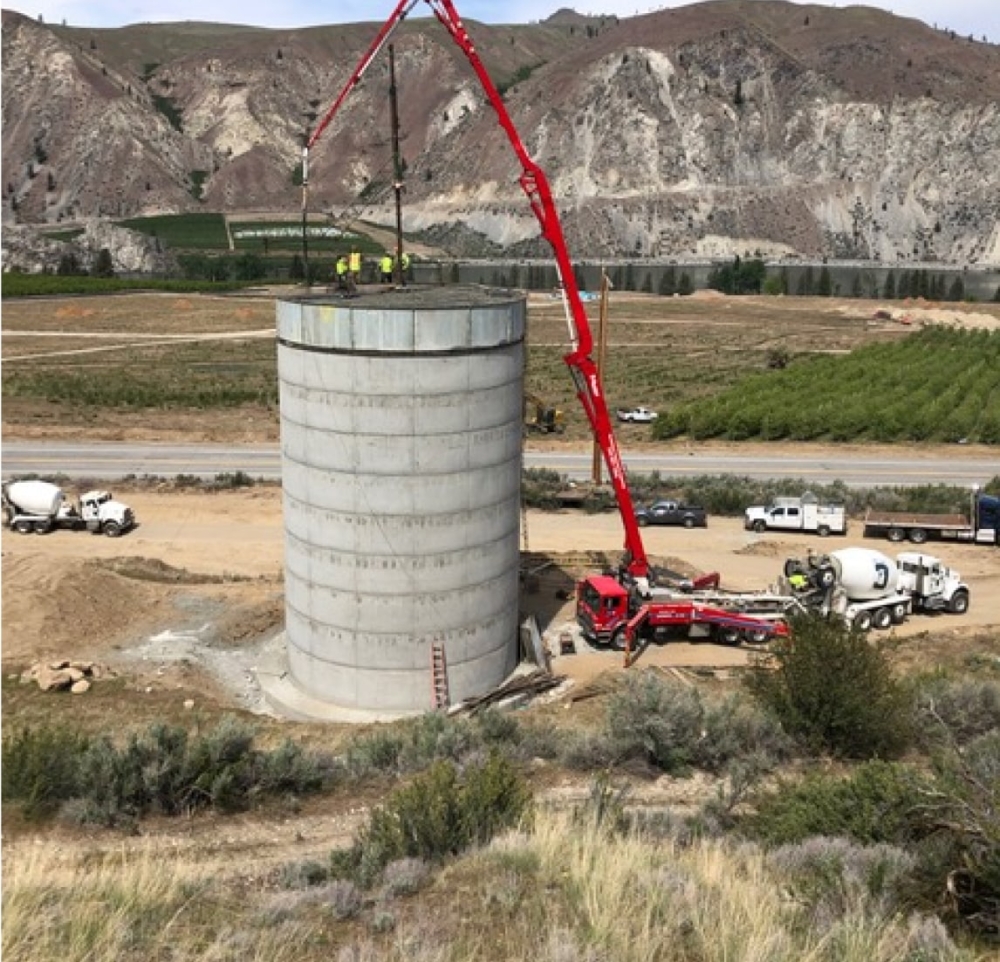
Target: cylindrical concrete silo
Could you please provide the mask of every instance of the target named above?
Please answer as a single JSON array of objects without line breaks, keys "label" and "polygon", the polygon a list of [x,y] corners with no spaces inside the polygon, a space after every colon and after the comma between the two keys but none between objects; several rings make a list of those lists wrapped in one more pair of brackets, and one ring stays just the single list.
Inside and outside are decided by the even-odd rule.
[{"label": "cylindrical concrete silo", "polygon": [[472,287],[440,287],[379,292],[348,298],[279,300],[277,310],[284,514],[286,544],[285,597],[288,668],[294,685],[313,698],[354,711],[401,715],[432,707],[431,651],[435,642],[444,646],[452,702],[487,692],[507,676],[517,661],[519,528],[525,312],[524,296]]}]

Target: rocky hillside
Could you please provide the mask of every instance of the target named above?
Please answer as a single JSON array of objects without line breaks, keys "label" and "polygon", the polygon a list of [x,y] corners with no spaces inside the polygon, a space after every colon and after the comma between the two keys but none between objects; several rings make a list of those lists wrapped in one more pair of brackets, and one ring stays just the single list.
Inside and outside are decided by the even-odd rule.
[{"label": "rocky hillside", "polygon": [[[467,25],[530,153],[547,174],[574,257],[699,258],[740,254],[1000,265],[1000,48],[867,7],[833,8],[768,0],[715,0],[638,17],[591,19],[564,10],[541,24],[507,26]],[[276,31],[204,23],[146,24],[111,30],[55,27],[3,12],[3,223],[66,223],[85,218],[202,210],[300,212],[302,197],[296,182],[304,136],[324,114],[379,28],[376,23]],[[404,226],[462,255],[548,253],[518,182],[521,169],[463,54],[433,18],[405,21],[393,38],[406,183]],[[387,50],[383,52],[314,147],[310,163],[309,209],[394,224]]]}]

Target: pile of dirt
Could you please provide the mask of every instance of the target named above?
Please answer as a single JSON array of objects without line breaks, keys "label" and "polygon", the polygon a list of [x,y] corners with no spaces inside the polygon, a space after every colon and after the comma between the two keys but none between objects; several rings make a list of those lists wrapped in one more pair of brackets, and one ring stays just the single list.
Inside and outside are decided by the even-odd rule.
[{"label": "pile of dirt", "polygon": [[93,565],[113,572],[126,578],[142,581],[171,584],[216,584],[247,579],[231,576],[201,574],[172,566],[159,559],[136,556],[119,557],[92,562]]},{"label": "pile of dirt", "polygon": [[743,547],[734,550],[734,554],[748,556],[773,558],[793,555],[797,552],[794,547],[783,541],[767,540],[760,540],[748,544]]},{"label": "pile of dirt", "polygon": [[134,634],[139,624],[156,622],[162,612],[165,598],[157,588],[120,575],[97,562],[28,555],[12,557],[5,551],[2,596],[4,620],[3,659],[5,663],[21,664],[56,656],[76,659],[96,656],[108,649],[123,638]]}]

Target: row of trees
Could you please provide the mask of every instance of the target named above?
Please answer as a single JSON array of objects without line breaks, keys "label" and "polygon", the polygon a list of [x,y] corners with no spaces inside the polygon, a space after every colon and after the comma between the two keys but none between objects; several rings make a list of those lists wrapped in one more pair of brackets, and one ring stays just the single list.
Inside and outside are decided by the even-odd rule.
[{"label": "row of trees", "polygon": [[[708,278],[707,287],[728,294],[795,294],[801,296],[844,296],[892,299],[921,298],[930,300],[960,302],[966,300],[967,293],[961,275],[949,279],[947,275],[922,269],[896,272],[890,269],[880,287],[873,272],[860,269],[853,274],[850,291],[842,291],[834,280],[831,270],[825,265],[818,270],[808,265],[799,275],[797,280],[793,285],[788,268],[782,268],[777,274],[769,274],[765,263],[761,259],[742,260],[738,255],[732,263],[713,269]],[[1000,287],[993,299],[1000,302]]]},{"label": "row of trees", "polygon": [[844,357],[819,356],[791,363],[785,370],[746,378],[730,389],[712,397],[682,405],[660,417],[654,430],[659,438],[678,436],[810,440],[824,438],[835,440],[926,441],[1000,443],[1000,333],[956,330],[939,327],[921,330],[901,342],[871,345]]}]

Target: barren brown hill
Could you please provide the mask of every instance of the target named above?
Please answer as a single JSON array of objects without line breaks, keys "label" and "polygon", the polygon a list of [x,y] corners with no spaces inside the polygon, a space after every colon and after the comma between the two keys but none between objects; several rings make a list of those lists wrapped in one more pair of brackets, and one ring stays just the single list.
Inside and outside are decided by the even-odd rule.
[{"label": "barren brown hill", "polygon": [[[571,246],[583,256],[688,259],[745,255],[987,265],[1000,264],[1000,47],[867,7],[836,8],[771,0],[718,0],[631,18],[582,18],[567,10],[540,24],[501,26],[470,23],[468,27],[530,153],[548,174]],[[378,29],[373,22],[282,31],[215,24],[146,24],[108,30],[47,26],[6,10],[3,22],[3,215],[6,222],[63,224],[77,219],[200,210],[297,212],[302,200],[294,179],[304,136],[321,119]],[[519,166],[465,58],[434,19],[405,21],[394,38],[406,187],[405,229],[465,256],[548,254],[518,185]],[[312,151],[310,203],[315,210],[387,224],[394,222],[387,65],[377,61]]]}]

